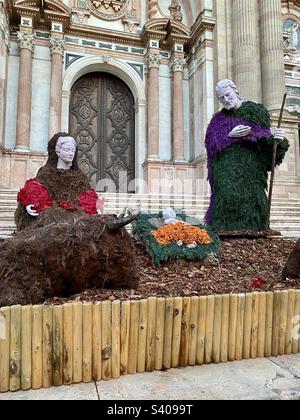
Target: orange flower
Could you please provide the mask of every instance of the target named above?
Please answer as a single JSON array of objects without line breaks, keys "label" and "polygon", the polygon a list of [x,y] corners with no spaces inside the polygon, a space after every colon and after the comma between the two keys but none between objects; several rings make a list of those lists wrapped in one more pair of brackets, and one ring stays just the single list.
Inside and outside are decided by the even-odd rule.
[{"label": "orange flower", "polygon": [[208,245],[212,244],[212,240],[209,235],[205,229],[181,223],[175,223],[177,224],[168,225],[156,230],[150,232],[156,238],[157,242],[161,245],[168,245],[172,243],[176,243],[182,241],[184,245],[189,245],[193,243],[196,243],[200,245]]}]

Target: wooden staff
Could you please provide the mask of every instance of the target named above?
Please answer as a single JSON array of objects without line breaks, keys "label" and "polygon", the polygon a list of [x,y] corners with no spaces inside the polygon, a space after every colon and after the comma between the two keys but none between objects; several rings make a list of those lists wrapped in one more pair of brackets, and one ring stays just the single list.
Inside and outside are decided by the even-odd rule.
[{"label": "wooden staff", "polygon": [[[271,218],[271,214],[272,202],[274,183],[275,177],[276,162],[277,152],[278,142],[276,138],[274,142],[273,154],[272,167],[270,184],[269,193],[269,203],[268,210],[267,227],[270,231]],[[284,95],[281,109],[277,128],[281,128],[281,125],[287,96],[286,92]]]}]

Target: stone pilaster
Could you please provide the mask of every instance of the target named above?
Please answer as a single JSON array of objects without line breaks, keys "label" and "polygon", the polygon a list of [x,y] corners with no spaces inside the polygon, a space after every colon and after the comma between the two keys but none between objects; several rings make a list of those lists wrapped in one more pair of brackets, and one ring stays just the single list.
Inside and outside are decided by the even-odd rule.
[{"label": "stone pilaster", "polygon": [[19,81],[18,92],[17,118],[16,151],[28,151],[30,143],[30,134],[31,112],[32,88],[32,55],[34,51],[35,43],[35,37],[31,34],[18,32],[18,42],[20,49]]},{"label": "stone pilaster", "polygon": [[263,93],[263,103],[270,109],[280,109],[285,88],[284,59],[283,53],[282,28],[282,4],[281,0],[264,0],[259,2],[260,6],[260,13],[261,45]]},{"label": "stone pilaster", "polygon": [[172,59],[171,69],[173,72],[173,101],[172,105],[173,111],[173,157],[174,161],[184,161],[184,106],[183,83],[183,74],[184,68],[186,64],[186,60],[181,56],[175,57]]},{"label": "stone pilaster", "polygon": [[9,28],[4,5],[2,1],[0,1],[0,144],[4,144],[5,114],[6,116],[6,104],[7,82],[7,69],[8,59],[9,37]]},{"label": "stone pilaster", "polygon": [[50,41],[51,63],[51,76],[50,99],[50,105],[49,128],[49,136],[50,138],[55,134],[61,131],[61,124],[62,102],[62,88],[63,66],[64,44],[64,39],[51,38]]},{"label": "stone pilaster", "polygon": [[159,159],[159,72],[161,60],[161,56],[159,53],[155,53],[149,52],[147,57],[148,71],[148,159]]},{"label": "stone pilaster", "polygon": [[264,1],[256,0],[233,0],[232,7],[233,46],[234,70],[234,79],[238,87],[243,98],[248,100],[252,100],[256,102],[261,102],[262,98],[261,91],[261,68],[260,64],[259,15],[259,3],[264,3]]}]

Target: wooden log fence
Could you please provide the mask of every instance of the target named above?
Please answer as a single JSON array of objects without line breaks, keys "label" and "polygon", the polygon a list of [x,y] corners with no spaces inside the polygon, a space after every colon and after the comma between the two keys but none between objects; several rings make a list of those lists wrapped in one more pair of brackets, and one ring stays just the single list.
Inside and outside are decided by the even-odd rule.
[{"label": "wooden log fence", "polygon": [[67,384],[116,379],[123,375],[163,370],[173,368],[248,359],[300,353],[300,290],[283,291],[184,298],[150,298],[139,301],[86,303],[76,302],[58,306],[13,306],[0,309],[0,392],[45,388]]}]

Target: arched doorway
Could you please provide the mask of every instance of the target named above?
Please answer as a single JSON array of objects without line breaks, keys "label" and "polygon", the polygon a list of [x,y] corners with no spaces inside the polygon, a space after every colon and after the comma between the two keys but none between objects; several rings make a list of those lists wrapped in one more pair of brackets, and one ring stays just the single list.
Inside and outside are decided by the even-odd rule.
[{"label": "arched doorway", "polygon": [[[79,79],[72,88],[69,113],[70,119],[70,132],[78,142],[79,148],[79,166],[87,175],[93,188],[97,188],[100,191],[119,192],[134,192],[134,186],[131,181],[135,178],[135,119],[134,98],[128,86],[120,79],[114,75],[102,72],[87,74]],[[131,191],[126,188],[130,184]]]}]

